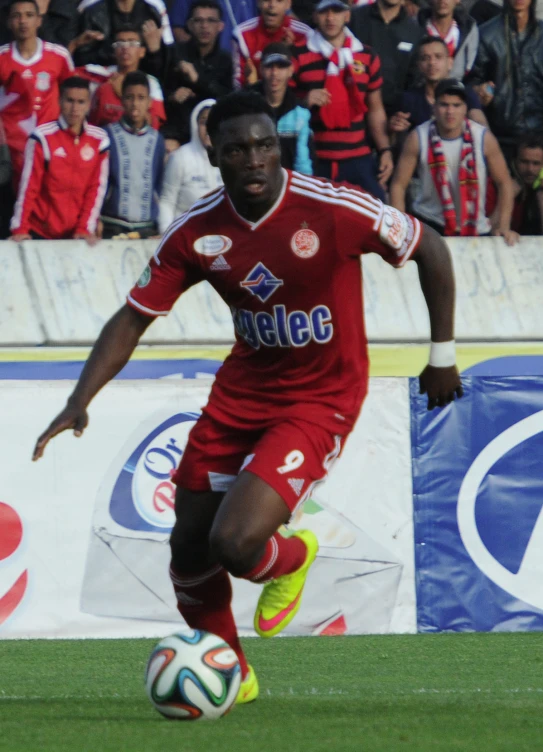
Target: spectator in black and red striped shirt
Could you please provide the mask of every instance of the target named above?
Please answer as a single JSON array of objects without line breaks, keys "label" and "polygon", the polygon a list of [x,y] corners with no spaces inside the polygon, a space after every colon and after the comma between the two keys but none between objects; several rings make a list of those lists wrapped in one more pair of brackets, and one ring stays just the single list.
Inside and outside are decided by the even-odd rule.
[{"label": "spectator in black and red striped shirt", "polygon": [[[347,28],[350,17],[349,6],[339,0],[320,0],[315,13],[316,29],[312,30],[305,41],[295,47],[295,81],[297,92],[312,112],[311,126],[313,130],[316,156],[314,175],[355,184],[384,200],[384,188],[394,168],[387,129],[387,120],[381,97],[382,82],[379,58],[371,49],[362,45]],[[373,159],[370,136],[378,152],[379,162],[378,167]]]}]

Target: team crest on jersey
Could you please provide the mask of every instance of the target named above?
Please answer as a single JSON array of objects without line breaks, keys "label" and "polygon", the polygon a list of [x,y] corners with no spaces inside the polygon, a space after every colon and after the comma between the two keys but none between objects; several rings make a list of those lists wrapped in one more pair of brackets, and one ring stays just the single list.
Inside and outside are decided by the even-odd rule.
[{"label": "team crest on jersey", "polygon": [[319,237],[313,230],[309,229],[306,223],[303,223],[301,229],[294,233],[291,240],[291,248],[294,253],[301,258],[305,259],[313,257],[318,252],[320,245]]},{"label": "team crest on jersey", "polygon": [[51,77],[47,71],[37,73],[36,78],[36,89],[43,92],[49,90],[51,85]]},{"label": "team crest on jersey", "polygon": [[136,285],[140,288],[144,288],[150,283],[151,279],[151,270],[148,264],[144,269],[140,277],[137,281]]},{"label": "team crest on jersey", "polygon": [[361,74],[365,72],[365,67],[363,63],[361,61],[357,60],[353,60],[353,62],[351,66],[353,73],[357,74]]},{"label": "team crest on jersey", "polygon": [[194,250],[198,253],[205,256],[218,256],[227,252],[232,246],[232,240],[226,236],[222,235],[206,235],[195,240],[193,246]]},{"label": "team crest on jersey", "polygon": [[95,154],[95,150],[88,144],[84,145],[86,146],[83,146],[80,152],[81,158],[85,161],[89,161],[93,158]]},{"label": "team crest on jersey", "polygon": [[249,273],[245,279],[240,282],[240,286],[245,289],[253,295],[257,297],[264,303],[271,297],[278,287],[283,286],[283,281],[275,277],[267,268],[263,263],[259,262]]}]

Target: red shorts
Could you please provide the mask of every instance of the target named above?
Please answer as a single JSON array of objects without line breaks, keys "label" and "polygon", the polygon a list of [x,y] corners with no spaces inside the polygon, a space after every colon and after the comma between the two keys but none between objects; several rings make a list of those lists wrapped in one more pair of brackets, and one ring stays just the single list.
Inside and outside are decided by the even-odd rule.
[{"label": "red shorts", "polygon": [[250,430],[244,431],[222,424],[204,413],[192,429],[180,464],[172,479],[177,485],[192,491],[227,491],[233,483],[241,470],[248,470],[269,484],[284,500],[291,512],[302,502],[308,498],[316,484],[324,479],[334,460],[339,456],[345,437],[333,435],[317,425],[298,420],[286,421],[264,430]]}]

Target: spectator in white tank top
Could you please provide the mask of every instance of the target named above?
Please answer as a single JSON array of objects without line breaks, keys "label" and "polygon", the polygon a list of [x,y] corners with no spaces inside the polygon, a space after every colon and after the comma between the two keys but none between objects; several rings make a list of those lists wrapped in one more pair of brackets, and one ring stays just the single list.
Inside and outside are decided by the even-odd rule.
[{"label": "spectator in white tank top", "polygon": [[[463,84],[455,79],[445,79],[438,84],[435,91],[434,118],[420,125],[410,133],[404,145],[391,186],[391,204],[402,211],[406,210],[406,192],[417,169],[418,180],[412,184],[416,187],[411,194],[411,212],[445,236],[474,236],[490,234],[503,237],[508,245],[516,244],[519,235],[510,229],[514,195],[512,181],[497,141],[487,128],[467,118],[466,90]],[[498,204],[493,225],[485,214],[486,186],[489,175],[493,181],[498,192]]]}]

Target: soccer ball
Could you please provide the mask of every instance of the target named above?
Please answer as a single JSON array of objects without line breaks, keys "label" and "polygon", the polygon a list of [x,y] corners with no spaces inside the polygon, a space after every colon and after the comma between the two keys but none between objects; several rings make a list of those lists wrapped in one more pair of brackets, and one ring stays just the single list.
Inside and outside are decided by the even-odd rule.
[{"label": "soccer ball", "polygon": [[182,720],[217,719],[226,714],[235,702],[241,684],[241,669],[235,652],[222,638],[204,631],[194,630],[190,633],[177,633],[162,639],[156,646],[150,656],[145,673],[145,684],[148,697],[156,709],[166,717]]}]

